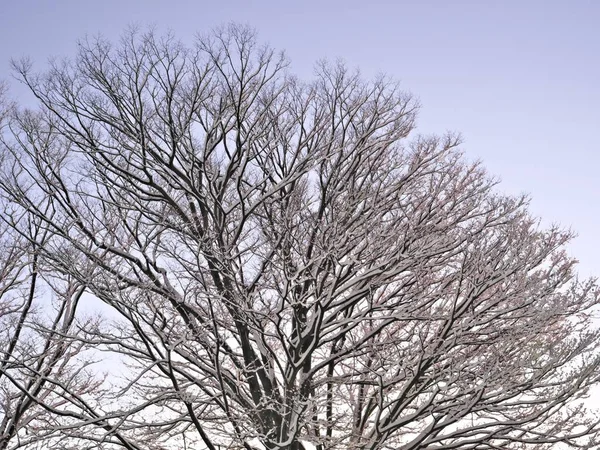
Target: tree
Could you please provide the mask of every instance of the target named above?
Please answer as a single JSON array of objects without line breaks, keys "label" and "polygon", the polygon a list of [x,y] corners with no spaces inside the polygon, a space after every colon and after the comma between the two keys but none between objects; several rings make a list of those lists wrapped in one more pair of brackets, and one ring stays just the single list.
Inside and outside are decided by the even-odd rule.
[{"label": "tree", "polygon": [[[546,449],[561,445],[595,448],[600,444],[600,418],[580,401],[600,378],[599,334],[591,319],[600,298],[595,280],[580,281],[564,248],[572,234],[557,227],[545,229],[527,212],[527,199],[497,194],[494,179],[460,153],[458,136],[412,136],[418,103],[385,76],[368,82],[341,64],[320,63],[313,82],[301,82],[288,73],[285,56],[258,44],[252,30],[231,25],[201,38],[189,49],[173,38],[129,32],[116,47],[102,39],[81,42],[76,60],[54,63],[46,73],[36,75],[28,62],[15,64],[16,73],[40,102],[38,111],[12,111],[2,136],[3,170],[0,187],[10,212],[4,220],[17,234],[27,236],[17,216],[36,222],[47,237],[35,250],[53,277],[66,277],[117,318],[68,334],[71,340],[118,358],[115,367],[126,367],[125,380],[114,376],[101,392],[113,403],[87,408],[69,398],[64,407],[45,408],[47,417],[71,417],[58,429],[83,448],[164,449],[168,448],[365,449]],[[42,409],[47,399],[35,396]]]},{"label": "tree", "polygon": [[[68,274],[54,271],[44,258],[42,249],[49,243],[51,234],[47,227],[33,216],[0,201],[3,213],[0,223],[0,449],[29,448],[47,448],[50,443],[57,448],[73,448],[68,445],[70,431],[64,430],[66,414],[57,414],[66,404],[75,407],[71,414],[84,405],[83,396],[94,394],[97,400],[102,398],[98,389],[101,382],[90,373],[89,367],[93,362],[89,355],[90,347],[86,342],[85,328],[94,325],[95,320],[85,319],[78,311],[86,287]],[[0,96],[0,123],[10,108],[2,102]],[[46,203],[45,212],[50,212]]]}]

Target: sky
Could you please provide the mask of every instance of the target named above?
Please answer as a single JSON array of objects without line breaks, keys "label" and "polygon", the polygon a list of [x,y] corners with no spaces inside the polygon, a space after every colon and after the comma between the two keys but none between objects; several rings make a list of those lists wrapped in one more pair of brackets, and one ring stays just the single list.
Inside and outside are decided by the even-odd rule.
[{"label": "sky", "polygon": [[278,49],[285,50],[297,75],[308,80],[312,76],[315,62],[320,59],[342,59],[351,67],[359,67],[366,78],[382,72],[400,81],[402,86],[420,99],[419,133],[461,132],[465,142],[463,147],[469,159],[480,159],[489,172],[502,180],[498,190],[509,194],[530,193],[532,200],[531,211],[546,224],[558,223],[579,233],[568,251],[580,260],[579,271],[583,276],[600,275],[600,190],[598,134],[600,126],[600,1],[591,0],[411,1],[267,0],[263,1],[105,0],[0,0],[0,79],[10,80],[12,95],[23,103],[28,96],[11,78],[10,58],[30,57],[41,71],[50,57],[73,56],[78,38],[100,34],[115,41],[129,25],[154,26],[160,31],[173,31],[182,41],[191,43],[195,34],[232,21],[250,25],[258,31],[259,39]]}]

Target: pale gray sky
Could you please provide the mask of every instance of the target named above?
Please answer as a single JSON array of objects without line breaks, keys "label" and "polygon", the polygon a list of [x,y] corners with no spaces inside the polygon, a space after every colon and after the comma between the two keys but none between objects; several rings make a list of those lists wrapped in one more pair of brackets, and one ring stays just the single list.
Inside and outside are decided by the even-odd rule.
[{"label": "pale gray sky", "polygon": [[[558,222],[580,232],[570,251],[581,260],[580,273],[600,275],[600,191],[598,133],[600,126],[600,1],[590,0],[385,1],[281,0],[260,1],[109,0],[0,0],[0,79],[10,78],[9,59],[30,56],[42,70],[49,56],[72,56],[77,38],[99,33],[115,40],[128,24],[156,25],[159,30],[173,30],[182,40],[191,42],[194,34],[230,21],[246,23],[257,29],[261,39],[288,53],[295,73],[310,78],[314,62],[320,58],[342,58],[351,66],[359,66],[366,77],[383,71],[395,78],[421,99],[420,132],[461,131],[466,141],[464,148],[470,158],[481,158],[490,172],[502,178],[501,190],[511,193],[528,192],[533,197],[532,211],[547,222]],[[23,90],[13,85],[13,95],[24,98]]]}]

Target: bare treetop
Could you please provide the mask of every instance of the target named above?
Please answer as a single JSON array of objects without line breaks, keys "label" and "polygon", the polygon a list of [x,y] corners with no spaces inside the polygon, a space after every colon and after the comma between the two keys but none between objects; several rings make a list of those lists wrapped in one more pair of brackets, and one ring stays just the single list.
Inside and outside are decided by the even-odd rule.
[{"label": "bare treetop", "polygon": [[[496,449],[599,448],[600,418],[580,401],[599,380],[599,335],[589,315],[599,302],[596,282],[578,280],[564,248],[572,234],[557,227],[543,230],[528,212],[526,198],[499,195],[485,169],[461,156],[458,136],[413,136],[418,102],[384,76],[368,82],[341,64],[320,63],[311,82],[300,81],[288,72],[286,56],[258,43],[252,30],[232,25],[200,38],[189,48],[172,37],[130,32],[116,46],[102,39],[82,41],[76,59],[55,64],[45,73],[35,74],[28,63],[15,63],[16,73],[39,100],[39,110],[9,109],[2,137],[0,191],[7,234],[40,269],[22,269],[29,284],[40,270],[68,312],[59,312],[61,326],[35,325],[47,341],[73,350],[39,354],[57,367],[65,361],[70,371],[44,371],[45,391],[31,392],[17,381],[13,362],[23,357],[13,346],[1,349],[0,376],[6,376],[9,389],[27,397],[35,414],[10,434],[0,426],[0,449],[53,445],[63,448],[134,449],[206,448],[212,449]],[[76,355],[85,351],[119,360],[126,377],[93,375]],[[118,320],[91,320],[74,307],[83,293],[117,313]],[[0,284],[17,277],[18,267],[7,266]],[[63,380],[81,372],[88,378],[77,387]],[[16,421],[14,413],[0,409],[0,419]],[[14,303],[1,297],[0,314]],[[16,314],[30,314],[18,303]]]}]

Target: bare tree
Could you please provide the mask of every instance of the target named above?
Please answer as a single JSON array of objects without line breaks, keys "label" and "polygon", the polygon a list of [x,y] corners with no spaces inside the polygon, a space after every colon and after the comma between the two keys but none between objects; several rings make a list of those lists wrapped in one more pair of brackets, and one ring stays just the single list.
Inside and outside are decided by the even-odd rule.
[{"label": "bare tree", "polygon": [[74,340],[118,356],[127,369],[127,380],[115,382],[109,395],[118,400],[109,408],[78,407],[74,423],[89,426],[84,434],[65,424],[59,431],[93,448],[320,449],[546,449],[563,445],[591,449],[600,445],[600,418],[580,402],[599,379],[598,331],[592,327],[590,314],[599,302],[596,282],[578,280],[564,248],[572,233],[556,228],[542,229],[528,213],[526,199],[498,195],[493,181],[478,164],[467,162],[458,149],[458,137],[410,137],[418,104],[384,76],[368,83],[342,65],[319,64],[314,82],[304,83],[289,75],[285,56],[257,43],[250,29],[232,26],[200,38],[190,49],[172,38],[129,32],[116,47],[103,40],[81,42],[75,61],[55,63],[47,73],[35,75],[27,62],[14,65],[19,76],[40,102],[39,112],[14,112],[3,135],[4,173],[0,186],[14,211],[35,221],[50,235],[38,252],[55,277],[66,277],[119,315],[111,325],[89,327]]},{"label": "bare tree", "polygon": [[[58,411],[75,398],[90,393],[100,384],[86,369],[91,360],[85,354],[87,344],[81,338],[86,335],[82,333],[73,338],[73,330],[83,324],[75,322],[78,304],[84,292],[83,286],[68,275],[48,274],[44,269],[35,246],[44,244],[44,233],[39,226],[30,222],[26,224],[30,240],[14,232],[7,222],[2,222],[0,226],[0,450],[30,447],[41,442],[62,442],[65,436],[59,433],[61,422],[58,418],[49,416],[48,412]],[[6,209],[4,219],[12,217]]]},{"label": "bare tree", "polygon": [[[85,428],[90,420],[95,424],[94,428],[107,429],[107,423],[93,419],[100,417],[91,405],[108,398],[102,391],[103,378],[96,376],[89,368],[95,361],[94,348],[88,341],[88,329],[97,329],[98,321],[78,313],[86,286],[66,272],[54,270],[50,259],[43,258],[52,242],[52,233],[45,222],[1,200],[2,214],[0,222],[0,449],[35,448],[80,449],[79,443],[82,433],[89,439],[98,437]],[[42,198],[37,207],[51,216],[51,205]],[[8,154],[3,154],[2,158],[15,176],[21,168],[7,161]],[[0,127],[10,108],[5,102],[4,114],[0,114]]]}]

